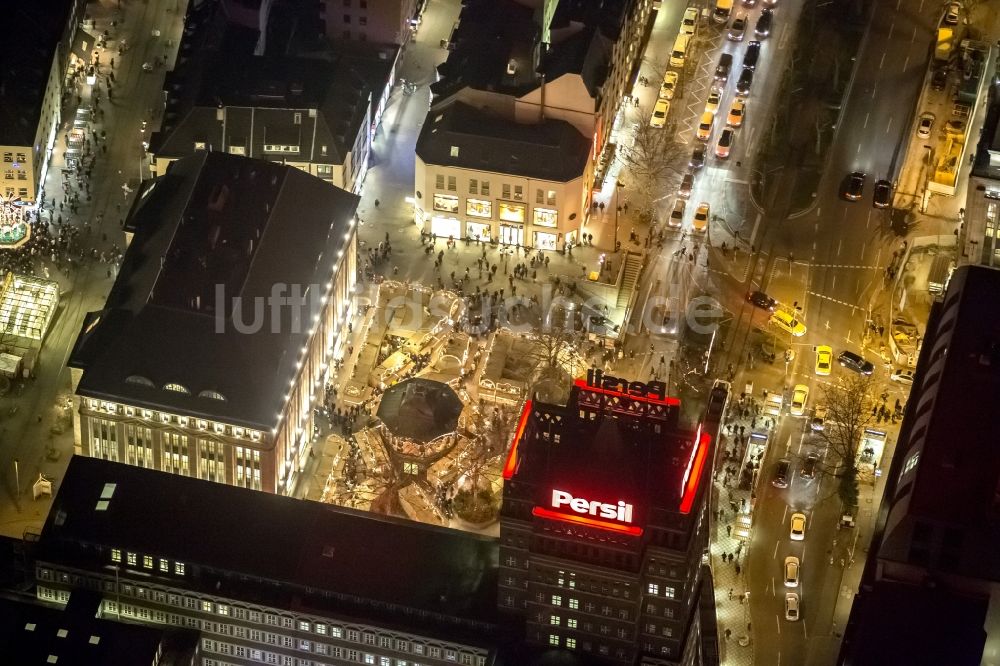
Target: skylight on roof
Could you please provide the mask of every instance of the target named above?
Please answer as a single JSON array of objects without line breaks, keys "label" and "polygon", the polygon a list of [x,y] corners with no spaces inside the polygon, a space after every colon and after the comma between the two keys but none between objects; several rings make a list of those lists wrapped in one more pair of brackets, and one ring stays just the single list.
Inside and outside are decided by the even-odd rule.
[{"label": "skylight on roof", "polygon": [[116,483],[106,483],[103,488],[101,493],[100,498],[106,500],[110,500],[113,496],[116,489]]},{"label": "skylight on roof", "polygon": [[226,397],[222,394],[218,392],[211,390],[204,390],[199,392],[198,396],[211,399],[222,401],[226,401]]},{"label": "skylight on roof", "polygon": [[174,383],[169,383],[164,385],[163,389],[167,391],[171,391],[190,395],[191,391],[184,386],[180,384]]},{"label": "skylight on roof", "polygon": [[99,500],[96,504],[95,511],[106,511],[109,507],[110,503],[106,500]]},{"label": "skylight on roof", "polygon": [[155,384],[149,379],[143,376],[137,375],[130,375],[124,380],[128,384],[133,384],[147,386],[155,388]]}]

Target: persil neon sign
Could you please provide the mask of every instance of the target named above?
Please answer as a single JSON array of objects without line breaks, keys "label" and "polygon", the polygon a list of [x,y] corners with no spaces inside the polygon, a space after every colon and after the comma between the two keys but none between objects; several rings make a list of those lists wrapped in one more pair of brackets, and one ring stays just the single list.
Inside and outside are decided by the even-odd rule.
[{"label": "persil neon sign", "polygon": [[615,520],[626,523],[632,523],[633,506],[619,500],[617,504],[604,503],[577,498],[565,491],[552,489],[551,506],[556,509],[567,507],[579,514],[586,514],[597,517]]},{"label": "persil neon sign", "polygon": [[570,492],[554,489],[551,491],[550,504],[551,508],[541,507],[534,507],[532,512],[536,517],[582,525],[639,537],[643,532],[642,528],[629,524],[633,522],[633,506],[623,501],[608,503],[574,497]]}]

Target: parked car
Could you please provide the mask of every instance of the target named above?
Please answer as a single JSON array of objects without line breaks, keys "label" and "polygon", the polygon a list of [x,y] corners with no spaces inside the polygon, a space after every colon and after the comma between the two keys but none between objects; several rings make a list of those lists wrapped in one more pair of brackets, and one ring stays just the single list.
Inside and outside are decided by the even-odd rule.
[{"label": "parked car", "polygon": [[742,99],[738,98],[733,100],[727,116],[727,124],[733,127],[739,127],[742,125],[746,109],[746,101]]},{"label": "parked car", "polygon": [[715,150],[716,156],[721,159],[724,159],[729,157],[735,137],[735,130],[731,127],[726,126],[722,131]]},{"label": "parked car", "polygon": [[685,199],[689,198],[693,189],[694,174],[689,172],[684,174],[677,195]]},{"label": "parked car", "polygon": [[650,126],[656,128],[663,128],[665,125],[666,117],[669,110],[669,101],[661,99],[656,102],[650,121]]},{"label": "parked car", "polygon": [[781,459],[778,462],[772,482],[772,485],[779,488],[787,488],[791,466],[791,461],[788,459]]},{"label": "parked car", "polygon": [[758,19],[755,26],[755,34],[760,37],[766,37],[770,35],[772,29],[774,17],[773,9],[765,8]]},{"label": "parked car", "polygon": [[715,118],[714,114],[709,111],[704,111],[701,116],[698,127],[696,129],[696,138],[702,141],[708,141],[711,136]]},{"label": "parked car", "polygon": [[770,311],[774,311],[777,301],[762,291],[752,291],[747,296],[747,301],[758,308]]},{"label": "parked car", "polygon": [[856,201],[862,198],[866,174],[860,171],[855,171],[847,175],[841,194],[844,198],[851,201]]},{"label": "parked car", "polygon": [[669,69],[665,74],[658,96],[663,99],[673,99],[679,76],[677,72]]},{"label": "parked car", "polygon": [[943,19],[943,23],[950,25],[958,25],[959,15],[962,6],[957,2],[949,2],[945,8]]},{"label": "parked car", "polygon": [[841,366],[863,375],[871,375],[874,371],[874,365],[855,352],[844,350],[838,356],[838,361]]},{"label": "parked car", "polygon": [[799,577],[800,561],[798,557],[792,556],[787,556],[784,561],[784,586],[794,588],[799,586]]},{"label": "parked car", "polygon": [[733,20],[728,31],[727,38],[732,41],[743,41],[747,26],[747,18],[746,14],[738,14]]},{"label": "parked car", "polygon": [[668,219],[668,226],[675,228],[679,228],[683,225],[683,220],[686,207],[686,200],[678,198],[676,201]]},{"label": "parked car", "polygon": [[804,540],[804,538],[806,527],[806,516],[802,513],[793,513],[790,520],[790,538],[793,540],[800,541]]},{"label": "parked car", "polygon": [[914,371],[907,369],[896,369],[890,376],[890,380],[906,385],[912,385],[914,378]]},{"label": "parked car", "polygon": [[800,617],[799,604],[799,594],[790,592],[785,594],[785,619],[788,621],[798,621]]},{"label": "parked car", "polygon": [[917,136],[920,138],[929,138],[935,119],[935,115],[930,112],[924,112],[920,117],[917,130]]},{"label": "parked car", "polygon": [[745,69],[755,69],[761,52],[761,43],[758,41],[749,41],[742,63],[742,67]]},{"label": "parked car", "polygon": [[685,11],[682,20],[680,31],[681,33],[693,35],[696,31],[697,24],[699,15],[699,11],[697,7],[688,7]]},{"label": "parked car", "polygon": [[749,69],[743,69],[741,72],[736,85],[736,92],[738,96],[744,97],[748,96],[753,83],[754,73],[755,70]]},{"label": "parked car", "polygon": [[890,181],[884,179],[880,179],[876,181],[874,188],[873,207],[882,209],[887,208],[892,204],[892,185]]},{"label": "parked car", "polygon": [[943,67],[938,67],[933,73],[931,82],[933,91],[943,91],[947,85],[948,73],[947,69]]}]

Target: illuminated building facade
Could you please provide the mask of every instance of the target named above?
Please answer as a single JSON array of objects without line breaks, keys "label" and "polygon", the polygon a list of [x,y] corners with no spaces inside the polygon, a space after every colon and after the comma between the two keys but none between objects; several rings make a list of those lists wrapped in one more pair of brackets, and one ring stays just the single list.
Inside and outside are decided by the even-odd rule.
[{"label": "illuminated building facade", "polygon": [[707,545],[707,502],[712,455],[712,437],[718,429],[718,418],[690,430],[679,427],[679,401],[666,396],[663,383],[626,382],[597,372],[576,383],[567,406],[526,403],[504,471],[505,483],[501,521],[499,606],[502,611],[523,616],[529,642],[590,653],[611,663],[700,664],[699,612],[702,586],[712,585],[701,564]]},{"label": "illuminated building facade", "polygon": [[88,314],[70,357],[76,401],[74,425],[77,453],[280,494],[292,494],[312,447],[314,402],[321,395],[346,331],[357,270],[354,217],[357,197],[292,167],[216,152],[203,152],[175,161],[165,175],[144,183],[125,225],[133,236],[104,309]]}]

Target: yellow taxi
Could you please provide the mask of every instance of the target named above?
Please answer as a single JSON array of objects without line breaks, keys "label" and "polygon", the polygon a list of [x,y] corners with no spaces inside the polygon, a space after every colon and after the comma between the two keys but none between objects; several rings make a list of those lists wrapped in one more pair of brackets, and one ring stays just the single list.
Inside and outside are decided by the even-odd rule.
[{"label": "yellow taxi", "polygon": [[816,357],[815,366],[815,374],[821,376],[827,376],[831,374],[832,366],[832,347],[824,345],[820,345],[815,348]]},{"label": "yellow taxi", "polygon": [[739,127],[742,125],[746,110],[746,103],[744,99],[738,98],[733,101],[727,116],[727,124],[733,127]]},{"label": "yellow taxi", "polygon": [[697,208],[692,223],[693,229],[698,232],[705,232],[708,226],[710,211],[710,204],[707,202],[701,202]]},{"label": "yellow taxi", "polygon": [[770,315],[769,322],[778,328],[790,334],[795,337],[800,337],[806,334],[806,326],[797,320],[793,314],[783,310],[778,310]]},{"label": "yellow taxi", "polygon": [[672,70],[670,70],[665,73],[658,95],[660,99],[673,99],[679,76],[677,72]]}]

